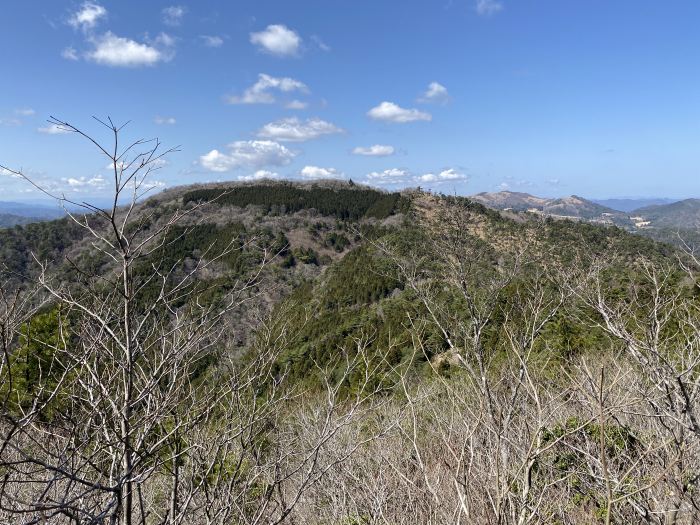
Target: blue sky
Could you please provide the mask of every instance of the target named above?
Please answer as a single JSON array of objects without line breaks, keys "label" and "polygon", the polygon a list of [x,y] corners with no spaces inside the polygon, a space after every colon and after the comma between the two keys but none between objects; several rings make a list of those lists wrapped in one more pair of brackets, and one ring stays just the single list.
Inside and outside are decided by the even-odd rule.
[{"label": "blue sky", "polygon": [[[695,0],[664,2],[640,0],[373,0],[284,0],[168,2],[7,0],[3,3],[0,95],[0,164],[21,169],[48,187],[97,197],[107,192],[105,162],[85,142],[73,134],[57,133],[45,121],[52,114],[98,135],[103,134],[91,115],[131,122],[126,131],[129,138],[158,137],[166,146],[181,146],[156,175],[159,186],[268,176],[301,179],[345,177],[390,189],[418,185],[438,191],[463,194],[507,189],[549,196],[575,194],[591,197],[632,196],[700,197],[700,70],[698,66],[700,3]],[[38,197],[25,183],[0,172],[1,200],[25,200]]]}]

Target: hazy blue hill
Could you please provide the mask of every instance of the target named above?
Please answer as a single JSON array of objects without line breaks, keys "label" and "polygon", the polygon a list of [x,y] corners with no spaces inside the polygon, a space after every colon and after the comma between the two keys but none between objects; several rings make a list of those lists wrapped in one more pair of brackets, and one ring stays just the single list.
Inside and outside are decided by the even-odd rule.
[{"label": "hazy blue hill", "polygon": [[23,225],[44,220],[46,220],[36,217],[30,217],[17,215],[9,213],[4,213],[0,212],[0,228],[5,228],[12,227],[18,225]]},{"label": "hazy blue hill", "polygon": [[677,201],[673,199],[663,198],[611,198],[609,199],[591,199],[591,201],[596,203],[621,212],[631,212],[639,208],[651,206],[670,204]]},{"label": "hazy blue hill", "polygon": [[7,215],[13,215],[19,217],[31,218],[33,223],[39,220],[48,220],[62,217],[65,212],[56,205],[29,202],[25,203],[5,201],[0,201],[0,214]]}]

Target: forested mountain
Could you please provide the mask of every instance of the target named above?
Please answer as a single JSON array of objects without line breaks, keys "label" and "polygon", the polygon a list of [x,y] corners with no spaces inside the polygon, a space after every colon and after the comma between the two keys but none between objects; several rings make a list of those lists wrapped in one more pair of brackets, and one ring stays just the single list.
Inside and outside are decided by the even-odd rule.
[{"label": "forested mountain", "polygon": [[13,226],[20,225],[41,221],[41,219],[34,217],[27,217],[6,213],[0,213],[0,228],[4,228]]},{"label": "forested mountain", "polygon": [[636,522],[665,523],[667,512],[677,512],[681,524],[698,518],[696,486],[700,429],[696,421],[700,352],[697,265],[691,254],[615,227],[527,214],[501,213],[469,199],[412,191],[390,193],[341,182],[267,183],[178,187],[141,202],[128,214],[122,209],[0,230],[0,267],[3,271],[0,324],[4,354],[0,377],[4,485],[0,493],[0,517],[45,516],[57,523],[98,523],[123,503],[121,490],[140,495],[132,507],[150,515],[143,523],[426,523],[452,523],[457,512],[469,523],[559,523]]},{"label": "forested mountain", "polygon": [[700,199],[686,199],[668,204],[654,205],[636,209],[632,213],[643,217],[656,227],[663,228],[700,229]]}]

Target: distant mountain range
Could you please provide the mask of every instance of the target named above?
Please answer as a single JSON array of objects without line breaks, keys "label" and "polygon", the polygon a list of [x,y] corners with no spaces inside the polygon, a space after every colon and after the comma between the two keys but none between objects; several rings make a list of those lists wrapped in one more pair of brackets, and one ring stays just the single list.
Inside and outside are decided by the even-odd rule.
[{"label": "distant mountain range", "polygon": [[623,212],[631,212],[640,208],[651,206],[671,204],[678,201],[674,199],[664,198],[611,198],[609,199],[591,199],[591,201],[615,210]]},{"label": "distant mountain range", "polygon": [[58,206],[38,203],[24,203],[0,201],[0,227],[9,227],[59,218],[63,216],[64,212]]},{"label": "distant mountain range", "polygon": [[558,198],[543,198],[520,192],[501,191],[491,193],[485,192],[474,195],[469,198],[489,207],[502,210],[525,211],[539,212],[546,215],[588,220],[617,218],[621,220],[627,220],[627,215],[621,212],[575,195]]},{"label": "distant mountain range", "polygon": [[575,195],[559,198],[543,198],[520,192],[501,191],[491,193],[485,192],[473,195],[469,198],[491,208],[502,210],[527,211],[557,218],[566,218],[606,224],[613,224],[631,231],[658,232],[662,230],[700,230],[700,199],[687,199],[679,201],[668,199],[612,199],[592,201]]}]

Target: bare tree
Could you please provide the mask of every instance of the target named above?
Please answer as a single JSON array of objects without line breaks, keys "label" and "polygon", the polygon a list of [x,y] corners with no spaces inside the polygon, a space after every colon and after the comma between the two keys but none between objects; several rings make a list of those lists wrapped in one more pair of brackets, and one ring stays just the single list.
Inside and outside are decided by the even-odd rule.
[{"label": "bare tree", "polygon": [[[51,337],[25,329],[38,308],[26,295],[9,296],[3,292],[0,325],[4,355],[0,376],[2,391],[0,516],[8,521],[74,523],[153,524],[202,523],[280,523],[289,519],[306,491],[321,481],[330,469],[349,458],[358,448],[387,430],[383,427],[365,435],[336,454],[330,452],[342,430],[351,427],[358,416],[374,407],[375,378],[379,372],[366,355],[369,338],[358,339],[355,349],[338,349],[345,362],[340,377],[320,368],[326,387],[313,394],[287,386],[285,371],[278,368],[279,356],[296,337],[284,312],[272,319],[262,315],[248,356],[229,351],[235,311],[264,293],[264,271],[274,255],[255,239],[230,238],[207,247],[194,261],[173,260],[166,255],[201,220],[205,204],[194,204],[165,213],[156,206],[139,206],[139,200],[153,188],[150,178],[170,150],[163,150],[158,141],[137,140],[122,146],[123,126],[99,120],[112,136],[108,147],[68,122],[52,119],[52,124],[89,140],[109,162],[112,178],[111,206],[106,209],[43,189],[19,171],[10,170],[63,204],[70,220],[84,229],[92,251],[103,262],[96,266],[78,257],[65,260],[76,278],[70,282],[57,279],[51,263],[37,260],[37,286],[49,307],[60,314],[50,329]],[[215,295],[202,277],[236,251],[248,251],[258,262],[227,285],[228,293]],[[23,403],[13,402],[18,390],[13,383],[24,346],[40,345],[51,358],[36,371],[36,388],[24,394]],[[350,397],[341,388],[355,370],[363,370],[365,378]]]}]

